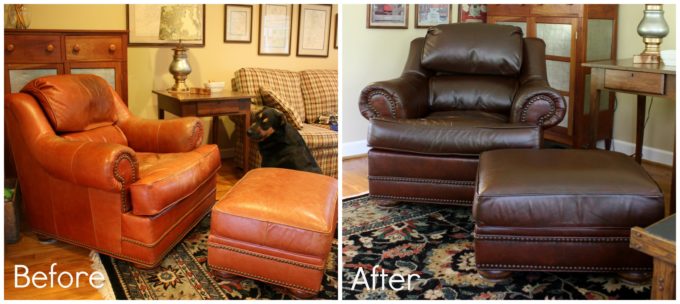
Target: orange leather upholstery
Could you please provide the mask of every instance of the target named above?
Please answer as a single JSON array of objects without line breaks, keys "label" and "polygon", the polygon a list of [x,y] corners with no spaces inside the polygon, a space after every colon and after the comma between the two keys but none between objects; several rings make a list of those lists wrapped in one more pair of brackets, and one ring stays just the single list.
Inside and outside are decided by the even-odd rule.
[{"label": "orange leather upholstery", "polygon": [[251,278],[305,292],[316,293],[320,290],[325,265],[337,225],[337,180],[327,176],[305,172],[274,168],[261,168],[252,170],[237,183],[225,197],[212,208],[211,227],[208,243],[208,264],[213,269]]},{"label": "orange leather upholstery", "polygon": [[215,201],[215,174],[220,165],[219,153],[215,145],[201,145],[203,132],[200,121],[195,117],[160,121],[135,118],[115,92],[103,79],[93,75],[61,75],[39,78],[32,81],[19,93],[5,96],[5,122],[22,189],[25,215],[31,228],[37,233],[91,249],[147,267],[155,266],[170,249],[208,212]]}]

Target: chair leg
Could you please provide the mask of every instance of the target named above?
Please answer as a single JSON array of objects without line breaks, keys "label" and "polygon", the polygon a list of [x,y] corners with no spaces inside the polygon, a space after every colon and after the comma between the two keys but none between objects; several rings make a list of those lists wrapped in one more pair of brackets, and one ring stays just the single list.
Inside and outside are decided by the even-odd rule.
[{"label": "chair leg", "polygon": [[301,299],[310,299],[314,298],[318,295],[318,291],[317,293],[297,289],[289,288],[288,291],[293,297]]},{"label": "chair leg", "polygon": [[642,285],[648,282],[651,278],[651,273],[647,272],[641,272],[631,271],[629,272],[617,272],[617,277],[618,275],[619,279],[627,283],[634,285]]},{"label": "chair leg", "polygon": [[477,270],[477,271],[484,280],[495,283],[502,283],[507,281],[510,279],[511,273],[510,271],[494,270]]},{"label": "chair leg", "polygon": [[42,234],[36,233],[37,238],[39,242],[39,243],[44,245],[56,243],[57,240]]}]

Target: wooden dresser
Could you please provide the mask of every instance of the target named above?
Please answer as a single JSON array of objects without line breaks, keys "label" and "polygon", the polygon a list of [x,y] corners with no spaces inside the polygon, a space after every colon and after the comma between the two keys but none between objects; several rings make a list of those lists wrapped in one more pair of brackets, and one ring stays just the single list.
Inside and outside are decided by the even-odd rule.
[{"label": "wooden dresser", "polygon": [[107,30],[82,31],[78,30],[16,30],[6,29],[4,37],[5,49],[5,93],[19,92],[23,86],[31,80],[41,76],[61,74],[94,74],[105,78],[127,104],[127,52],[128,32],[124,30],[111,31]]},{"label": "wooden dresser", "polygon": [[[548,81],[552,87],[561,92],[567,102],[567,113],[562,123],[544,132],[545,139],[577,148],[588,146],[591,119],[589,102],[590,68],[582,66],[583,62],[616,59],[618,9],[618,5],[551,4],[515,5],[487,5],[487,23],[515,25],[521,27],[526,37],[538,37],[546,42],[546,61]],[[609,100],[600,104],[597,139],[604,139],[608,149],[611,144],[614,106],[614,95],[603,91],[601,100]]]}]

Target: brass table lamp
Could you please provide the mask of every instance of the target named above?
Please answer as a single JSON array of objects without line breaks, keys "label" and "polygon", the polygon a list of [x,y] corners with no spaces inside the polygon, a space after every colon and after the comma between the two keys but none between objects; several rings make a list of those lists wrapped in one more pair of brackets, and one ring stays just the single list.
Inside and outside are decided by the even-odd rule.
[{"label": "brass table lamp", "polygon": [[656,64],[660,63],[660,45],[663,39],[669,32],[669,28],[664,18],[663,4],[646,4],[643,18],[640,22],[637,29],[638,34],[642,37],[645,44],[645,50],[640,54],[634,56],[633,61],[635,63],[649,63]]},{"label": "brass table lamp", "polygon": [[188,49],[182,45],[182,40],[200,40],[200,36],[201,30],[196,23],[183,21],[192,19],[185,17],[197,16],[198,12],[196,6],[188,5],[169,5],[161,7],[161,19],[159,33],[159,39],[163,40],[178,41],[178,45],[173,48],[174,53],[172,62],[169,67],[169,71],[173,76],[175,83],[169,90],[171,92],[189,92],[189,88],[186,84],[187,77],[192,71],[187,54]]}]

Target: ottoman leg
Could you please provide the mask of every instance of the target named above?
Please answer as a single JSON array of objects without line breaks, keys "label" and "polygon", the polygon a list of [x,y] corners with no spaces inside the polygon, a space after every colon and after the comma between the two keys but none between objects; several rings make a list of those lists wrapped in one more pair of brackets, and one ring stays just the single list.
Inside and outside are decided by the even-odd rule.
[{"label": "ottoman leg", "polygon": [[40,243],[44,245],[48,244],[52,244],[56,242],[56,239],[51,238],[45,235],[40,234],[36,233],[37,238]]},{"label": "ottoman leg", "polygon": [[490,282],[499,283],[501,283],[509,280],[511,275],[511,271],[493,270],[477,270],[477,271],[482,277],[484,279]]},{"label": "ottoman leg", "polygon": [[211,268],[210,269],[212,274],[223,279],[228,279],[228,280],[232,279],[236,279],[240,277],[238,276],[233,274],[222,270]]},{"label": "ottoman leg", "polygon": [[138,269],[145,270],[150,270],[155,268],[155,266],[150,266],[136,263],[132,263],[132,266]]},{"label": "ottoman leg", "polygon": [[652,275],[648,272],[638,272],[632,271],[630,272],[617,272],[617,276],[623,281],[634,285],[640,285],[645,283],[648,282]]},{"label": "ottoman leg", "polygon": [[393,207],[397,206],[399,203],[398,201],[385,199],[370,199],[374,202],[380,207],[390,208]]},{"label": "ottoman leg", "polygon": [[317,296],[318,292],[316,293],[299,289],[289,288],[288,290],[290,294],[294,297],[301,299],[309,299],[313,298]]}]

